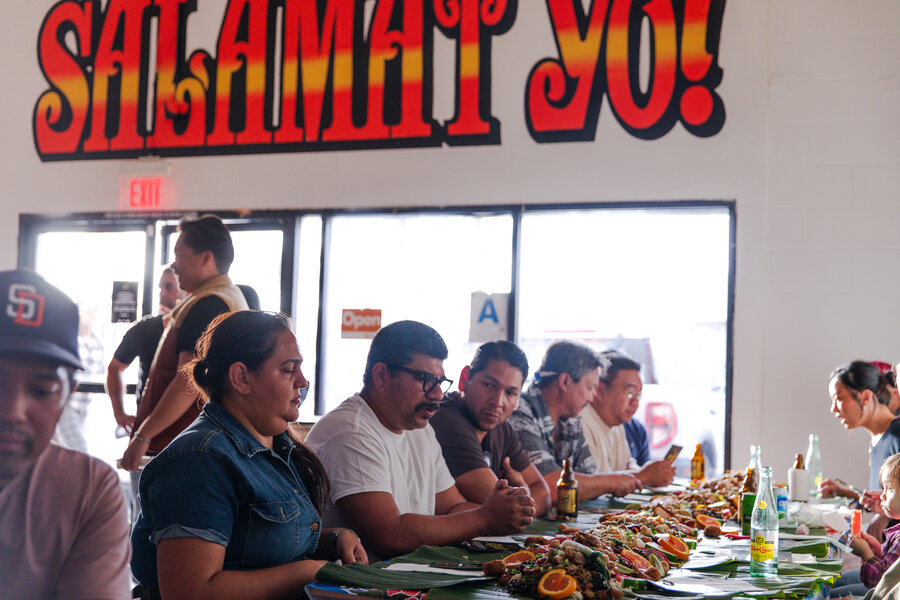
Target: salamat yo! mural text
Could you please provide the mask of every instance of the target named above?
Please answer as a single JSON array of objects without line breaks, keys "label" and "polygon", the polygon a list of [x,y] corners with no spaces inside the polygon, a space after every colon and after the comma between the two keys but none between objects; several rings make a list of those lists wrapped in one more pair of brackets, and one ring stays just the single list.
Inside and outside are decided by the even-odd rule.
[{"label": "salamat yo! mural text", "polygon": [[[34,105],[33,130],[36,148],[42,160],[59,160],[309,151],[500,143],[502,125],[492,112],[492,43],[514,26],[518,0],[229,0],[225,9],[214,54],[186,47],[189,17],[199,9],[197,0],[108,0],[63,0],[52,7],[41,25],[37,47],[40,67],[49,86]],[[558,54],[536,62],[523,84],[526,123],[531,136],[539,143],[594,139],[604,94],[616,119],[629,134],[644,139],[658,139],[679,123],[694,136],[708,137],[720,132],[725,120],[724,102],[716,91],[723,75],[717,57],[725,0],[592,0],[587,11],[581,0],[545,0],[547,16]],[[456,43],[455,112],[451,120],[439,122],[432,116],[434,31]],[[649,64],[641,74],[641,45],[649,49]],[[541,4],[528,0],[529,11]]]}]

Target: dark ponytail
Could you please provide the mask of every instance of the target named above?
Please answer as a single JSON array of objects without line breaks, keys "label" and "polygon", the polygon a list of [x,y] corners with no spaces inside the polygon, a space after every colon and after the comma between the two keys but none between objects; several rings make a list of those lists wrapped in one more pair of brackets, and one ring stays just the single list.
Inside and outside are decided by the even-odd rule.
[{"label": "dark ponytail", "polygon": [[866,361],[857,360],[835,369],[831,375],[830,380],[837,379],[842,385],[850,390],[855,396],[865,390],[871,390],[880,404],[889,405],[890,401],[890,391],[888,387],[888,381],[878,366]]},{"label": "dark ponytail", "polygon": [[[228,384],[228,372],[231,365],[238,362],[243,363],[251,373],[258,371],[264,362],[269,359],[277,348],[277,337],[281,332],[293,330],[290,318],[283,314],[247,310],[221,314],[214,319],[197,342],[195,359],[180,368],[205,398],[213,402],[220,401]],[[288,429],[288,433],[294,445],[291,457],[317,511],[321,515],[330,492],[330,485],[323,466],[309,447]]]}]

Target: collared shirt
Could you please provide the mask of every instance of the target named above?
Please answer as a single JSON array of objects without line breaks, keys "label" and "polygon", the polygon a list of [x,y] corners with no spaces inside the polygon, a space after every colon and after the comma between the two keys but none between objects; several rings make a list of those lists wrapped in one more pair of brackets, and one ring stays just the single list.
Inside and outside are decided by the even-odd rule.
[{"label": "collared shirt", "polygon": [[313,553],[318,543],[321,523],[299,474],[291,459],[294,446],[286,432],[274,438],[274,450],[265,449],[218,401],[206,404],[197,420],[145,467],[140,480],[141,513],[132,535],[133,550],[132,569],[136,578],[145,586],[157,587],[156,555],[158,542],[170,538],[197,538],[226,546],[223,570],[240,570],[264,568],[300,560]]},{"label": "collared shirt", "polygon": [[882,547],[882,557],[873,557],[863,562],[860,568],[860,579],[867,587],[871,588],[875,586],[886,570],[900,558],[900,524],[888,528],[884,532],[885,541]]},{"label": "collared shirt", "polygon": [[572,418],[562,417],[555,426],[546,404],[538,388],[533,386],[521,395],[520,404],[508,420],[518,435],[520,441],[530,460],[542,475],[561,469],[563,459],[571,452],[574,472],[586,474],[597,474],[597,466],[591,455],[583,434],[581,416]]},{"label": "collared shirt", "polygon": [[637,468],[637,464],[631,454],[624,427],[620,425],[611,427],[606,424],[592,405],[588,404],[581,414],[583,431],[584,435],[592,456],[598,468],[598,472],[607,472],[622,471]]}]

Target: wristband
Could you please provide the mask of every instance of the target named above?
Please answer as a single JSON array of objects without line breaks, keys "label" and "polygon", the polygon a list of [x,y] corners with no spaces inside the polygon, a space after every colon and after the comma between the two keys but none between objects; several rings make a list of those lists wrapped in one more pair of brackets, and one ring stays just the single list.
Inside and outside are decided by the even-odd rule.
[{"label": "wristband", "polygon": [[135,433],[134,438],[149,445],[151,442],[151,440],[144,437],[139,434]]}]

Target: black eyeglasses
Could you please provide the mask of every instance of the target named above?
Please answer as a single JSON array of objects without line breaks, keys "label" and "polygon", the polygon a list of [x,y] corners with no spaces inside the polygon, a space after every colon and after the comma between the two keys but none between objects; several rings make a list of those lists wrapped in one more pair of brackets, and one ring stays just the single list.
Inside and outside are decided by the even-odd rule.
[{"label": "black eyeglasses", "polygon": [[411,369],[407,367],[394,365],[389,365],[388,368],[393,371],[393,370],[406,372],[422,382],[422,386],[423,392],[427,394],[431,392],[436,386],[440,386],[441,391],[444,393],[448,392],[454,380],[443,377],[439,378],[428,372]]}]

